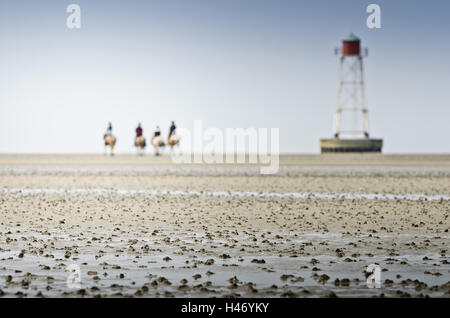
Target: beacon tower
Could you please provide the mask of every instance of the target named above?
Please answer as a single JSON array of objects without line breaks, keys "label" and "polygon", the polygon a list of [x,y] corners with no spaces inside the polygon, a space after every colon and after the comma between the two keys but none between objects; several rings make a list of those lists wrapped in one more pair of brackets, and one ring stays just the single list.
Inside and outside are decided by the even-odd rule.
[{"label": "beacon tower", "polygon": [[340,59],[337,101],[334,117],[333,126],[333,138],[320,140],[321,152],[381,152],[382,146],[382,139],[371,139],[369,133],[369,126],[368,111],[365,94],[363,60],[368,54],[368,48],[361,48],[360,39],[352,33],[342,41],[342,46],[335,49],[335,53]]}]

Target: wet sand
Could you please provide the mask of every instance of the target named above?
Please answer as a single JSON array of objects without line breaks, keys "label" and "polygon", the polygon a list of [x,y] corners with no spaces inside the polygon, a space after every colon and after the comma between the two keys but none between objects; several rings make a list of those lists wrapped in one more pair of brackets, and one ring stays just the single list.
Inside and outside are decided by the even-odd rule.
[{"label": "wet sand", "polygon": [[[276,297],[450,297],[450,261],[449,257],[450,227],[450,155],[296,155],[282,156],[279,175],[261,176],[257,165],[175,165],[166,157],[120,155],[112,158],[92,155],[0,155],[0,297]],[[367,288],[365,270],[370,263],[381,266],[381,288]],[[70,265],[78,265],[81,271],[81,288],[68,288],[67,281]]]}]

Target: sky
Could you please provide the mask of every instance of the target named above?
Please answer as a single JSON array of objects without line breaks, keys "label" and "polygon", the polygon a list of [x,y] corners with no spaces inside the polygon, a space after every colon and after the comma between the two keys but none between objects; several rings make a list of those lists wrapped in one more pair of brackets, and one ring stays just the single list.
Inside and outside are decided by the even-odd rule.
[{"label": "sky", "polygon": [[[332,125],[337,93],[338,60],[333,51],[351,31],[359,36],[363,46],[369,48],[369,56],[364,60],[366,91],[371,137],[384,138],[384,153],[450,153],[450,2],[446,0],[423,1],[415,0],[380,1],[338,0],[301,1],[297,0],[141,0],[120,1],[108,0],[0,0],[0,153],[90,153],[103,152],[103,134],[109,121],[113,122],[114,134],[118,137],[117,152],[133,152],[134,128],[141,121],[147,138],[158,124],[166,135],[171,119],[180,127],[191,129],[195,120],[202,120],[204,128],[279,128],[281,153],[320,153],[319,138],[332,137]],[[70,29],[66,27],[67,7],[71,2],[81,6],[81,29]],[[381,6],[381,29],[368,29],[366,8],[371,2]]]}]

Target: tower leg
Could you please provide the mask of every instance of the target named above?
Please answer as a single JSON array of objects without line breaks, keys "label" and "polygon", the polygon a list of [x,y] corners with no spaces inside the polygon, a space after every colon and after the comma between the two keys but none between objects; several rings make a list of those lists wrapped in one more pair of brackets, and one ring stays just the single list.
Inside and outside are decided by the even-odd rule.
[{"label": "tower leg", "polygon": [[362,113],[362,118],[363,132],[365,137],[368,138],[369,136],[369,126],[368,113],[368,109],[366,103],[365,89],[364,80],[364,71],[362,58],[360,55],[359,59],[360,69],[360,89],[361,93]]},{"label": "tower leg", "polygon": [[339,109],[337,109],[334,116],[334,137],[337,138],[339,137],[339,129],[341,117],[341,110]]},{"label": "tower leg", "polygon": [[341,99],[342,95],[342,90],[343,86],[342,83],[343,69],[344,57],[341,57],[340,60],[339,74],[338,85],[338,92],[336,109],[334,117],[333,132],[334,130],[334,137],[337,138],[339,137],[341,119],[342,107],[342,103]]}]

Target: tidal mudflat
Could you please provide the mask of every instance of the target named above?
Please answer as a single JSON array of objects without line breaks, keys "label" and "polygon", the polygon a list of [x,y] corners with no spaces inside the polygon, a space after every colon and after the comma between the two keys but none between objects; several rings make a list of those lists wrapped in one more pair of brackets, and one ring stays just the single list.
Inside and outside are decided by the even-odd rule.
[{"label": "tidal mudflat", "polygon": [[[260,176],[259,168],[251,165],[173,165],[168,157],[119,155],[113,158],[91,155],[1,155],[0,163],[0,297],[347,297],[450,297],[450,156],[390,155],[302,155],[282,156],[279,175]],[[375,263],[381,267],[381,288],[368,288],[366,267]],[[73,267],[80,269],[80,286],[67,285]]]}]

